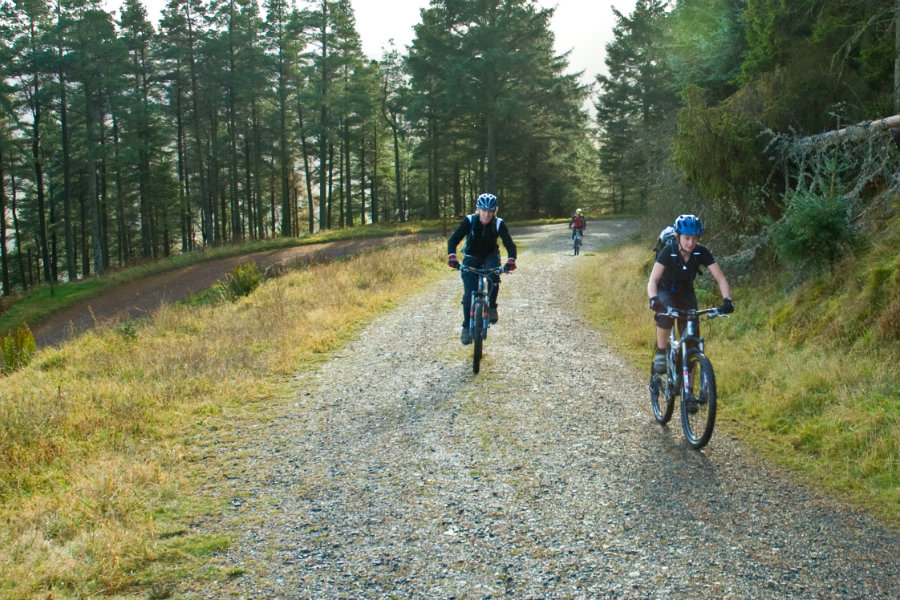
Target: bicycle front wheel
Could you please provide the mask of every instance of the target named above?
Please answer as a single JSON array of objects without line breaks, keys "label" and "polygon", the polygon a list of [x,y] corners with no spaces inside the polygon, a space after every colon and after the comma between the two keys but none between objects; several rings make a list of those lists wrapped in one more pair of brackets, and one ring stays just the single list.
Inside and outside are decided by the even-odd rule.
[{"label": "bicycle front wheel", "polygon": [[485,304],[483,299],[476,298],[473,303],[472,320],[473,318],[473,373],[479,373],[483,347],[485,315]]},{"label": "bicycle front wheel", "polygon": [[657,422],[664,425],[669,422],[672,416],[674,407],[674,385],[667,372],[666,374],[652,373],[650,383],[650,398],[654,416]]},{"label": "bicycle front wheel", "polygon": [[681,411],[682,423],[684,434],[689,444],[695,449],[700,449],[708,443],[712,435],[716,417],[716,405],[717,399],[715,378],[712,365],[707,357],[702,354],[696,354],[688,358],[689,394],[682,394]]}]

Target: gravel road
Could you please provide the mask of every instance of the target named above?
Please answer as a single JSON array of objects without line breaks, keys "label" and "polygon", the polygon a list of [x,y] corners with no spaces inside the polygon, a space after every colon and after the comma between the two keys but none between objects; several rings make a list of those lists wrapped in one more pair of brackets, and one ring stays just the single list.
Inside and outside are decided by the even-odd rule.
[{"label": "gravel road", "polygon": [[[180,598],[431,598],[826,599],[900,598],[900,535],[802,485],[733,438],[717,432],[702,453],[688,449],[677,423],[662,428],[652,419],[643,372],[626,365],[573,309],[570,266],[590,256],[572,257],[565,225],[513,231],[522,250],[518,270],[502,279],[499,324],[490,330],[480,375],[472,375],[470,349],[458,343],[460,279],[453,273],[378,320],[316,372],[297,378],[296,402],[264,424],[238,433],[237,440],[216,450],[233,464],[231,478],[209,484],[232,496],[230,513],[211,517],[199,526],[207,532],[228,531],[237,541],[213,560],[231,574],[219,581],[183,581],[176,592]],[[630,234],[628,221],[592,222],[583,250],[589,254]]]}]

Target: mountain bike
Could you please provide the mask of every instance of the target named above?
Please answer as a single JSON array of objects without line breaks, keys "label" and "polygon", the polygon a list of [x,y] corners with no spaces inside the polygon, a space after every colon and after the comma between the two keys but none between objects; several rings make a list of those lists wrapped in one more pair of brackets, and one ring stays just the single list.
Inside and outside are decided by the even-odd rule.
[{"label": "mountain bike", "polygon": [[473,344],[473,373],[479,373],[484,341],[490,324],[488,313],[490,295],[494,284],[490,276],[506,273],[505,268],[501,266],[490,268],[477,268],[461,265],[459,269],[463,272],[469,272],[478,276],[478,287],[473,293],[470,307],[469,330]]},{"label": "mountain bike", "polygon": [[699,318],[705,315],[707,320],[719,317],[728,317],[714,308],[699,310],[678,310],[670,307],[664,315],[687,321],[680,337],[676,337],[674,326],[670,332],[666,355],[667,368],[666,373],[652,373],[649,386],[651,403],[655,419],[661,424],[667,424],[673,413],[675,397],[681,394],[681,419],[683,432],[690,446],[697,450],[706,445],[711,437],[715,423],[717,398],[715,377],[712,365],[704,352],[704,340],[699,333]]},{"label": "mountain bike", "polygon": [[576,230],[573,237],[573,247],[575,256],[579,255],[582,244],[583,243],[582,238],[582,234]]}]

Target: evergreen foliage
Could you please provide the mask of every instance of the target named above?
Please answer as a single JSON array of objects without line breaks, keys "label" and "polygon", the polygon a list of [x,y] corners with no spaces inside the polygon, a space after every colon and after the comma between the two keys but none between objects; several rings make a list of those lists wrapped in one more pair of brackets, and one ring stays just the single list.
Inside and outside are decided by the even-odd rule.
[{"label": "evergreen foliage", "polygon": [[223,299],[229,302],[232,302],[240,297],[247,296],[255,290],[261,283],[263,278],[256,263],[252,261],[251,262],[239,263],[229,270],[225,277],[217,286],[218,295]]},{"label": "evergreen foliage", "polygon": [[[30,0],[0,4],[0,279],[4,295],[45,282],[70,281],[167,255],[235,242],[383,221],[446,217],[467,212],[480,191],[497,192],[505,217],[561,216],[580,205],[592,212],[643,213],[660,223],[685,210],[701,213],[713,231],[757,232],[766,218],[779,220],[786,190],[803,190],[811,175],[828,169],[837,174],[828,193],[847,196],[854,212],[873,193],[898,186],[891,164],[892,141],[877,137],[853,142],[878,163],[861,162],[842,150],[834,156],[790,149],[812,134],[900,112],[895,0],[636,0],[631,14],[618,11],[602,74],[594,97],[568,69],[567,54],[557,54],[549,24],[554,12],[530,0],[435,0],[423,11],[408,53],[390,47],[378,61],[363,56],[350,1],[220,0],[171,0],[157,25],[149,21],[141,0],[125,0],[114,15],[97,0]],[[596,106],[596,131],[587,120],[586,99]]]},{"label": "evergreen foliage", "polygon": [[22,367],[27,365],[30,361],[34,352],[36,351],[36,345],[34,337],[27,325],[23,324],[14,331],[0,338],[0,374],[5,375]]},{"label": "evergreen foliage", "polygon": [[[649,213],[657,223],[670,220],[673,212],[700,212],[712,231],[755,234],[769,221],[779,221],[795,190],[803,197],[809,190],[822,197],[847,197],[852,222],[870,199],[898,186],[895,143],[882,132],[870,132],[830,144],[808,144],[810,136],[852,123],[886,117],[900,108],[890,102],[900,74],[896,33],[897,3],[889,0],[821,2],[817,0],[679,0],[669,3],[638,0],[631,15],[615,13],[618,20],[606,59],[610,74],[598,77],[601,87],[597,108],[600,131],[599,166],[605,178],[612,210]],[[811,182],[827,182],[827,189],[810,190]],[[687,188],[680,191],[664,178],[670,177]],[[663,116],[657,123],[645,116],[655,113]],[[674,104],[667,93],[678,93]],[[663,76],[654,80],[654,69]]]},{"label": "evergreen foliage", "polygon": [[817,269],[825,265],[832,266],[842,255],[845,250],[851,249],[857,240],[857,234],[850,220],[850,211],[845,199],[833,194],[823,195],[808,191],[799,191],[789,190],[785,195],[787,206],[783,218],[770,226],[769,231],[779,257],[788,263],[804,268]]}]

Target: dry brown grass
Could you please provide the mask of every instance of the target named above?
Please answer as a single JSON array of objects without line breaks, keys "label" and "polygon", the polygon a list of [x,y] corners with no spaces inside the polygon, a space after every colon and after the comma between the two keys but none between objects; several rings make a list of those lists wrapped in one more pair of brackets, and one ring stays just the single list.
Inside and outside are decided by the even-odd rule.
[{"label": "dry brown grass", "polygon": [[0,596],[7,598],[70,598],[118,594],[137,587],[162,589],[173,569],[184,569],[227,541],[193,536],[188,525],[210,500],[194,492],[203,468],[194,451],[197,438],[215,436],[218,428],[253,411],[260,415],[267,401],[286,397],[286,381],[341,345],[374,316],[439,273],[444,259],[438,244],[407,246],[297,271],[263,284],[256,292],[233,303],[210,306],[171,306],[160,310],[144,323],[88,333],[57,349],[39,351],[31,365],[3,378],[0,390],[0,509],[4,526],[0,535]]}]

